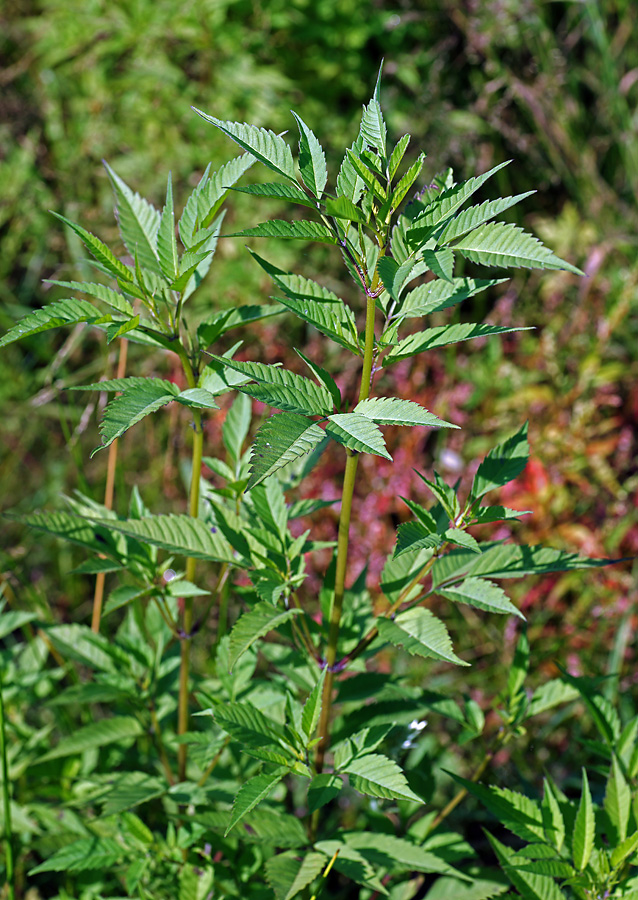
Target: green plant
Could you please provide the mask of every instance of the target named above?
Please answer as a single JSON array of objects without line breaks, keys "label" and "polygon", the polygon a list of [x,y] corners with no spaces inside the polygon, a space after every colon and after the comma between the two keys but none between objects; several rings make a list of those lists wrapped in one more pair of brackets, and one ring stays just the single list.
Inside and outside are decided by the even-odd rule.
[{"label": "green plant", "polygon": [[[68,501],[70,511],[25,515],[26,524],[86,548],[95,557],[80,566],[82,574],[117,573],[123,582],[110,592],[104,612],[120,620],[108,637],[82,626],[53,624],[37,612],[12,621],[6,633],[40,619],[41,631],[10,642],[5,656],[14,697],[37,689],[66,725],[57,744],[42,752],[56,721],[49,717],[43,732],[18,719],[13,726],[20,749],[12,763],[29,777],[21,806],[34,818],[14,822],[14,833],[36,832],[39,840],[23,841],[23,852],[45,859],[30,869],[33,880],[57,871],[79,896],[167,896],[291,897],[319,890],[327,877],[344,897],[354,889],[408,898],[421,886],[415,872],[452,879],[458,891],[473,881],[474,899],[498,892],[498,880],[479,874],[473,849],[446,826],[458,799],[424,816],[421,809],[433,796],[429,769],[437,751],[419,737],[428,710],[456,721],[462,743],[482,740],[485,712],[472,697],[461,702],[374,667],[387,646],[435,664],[468,665],[455,654],[446,623],[423,604],[437,597],[481,611],[521,616],[496,580],[606,564],[548,548],[478,540],[477,528],[525,514],[484,499],[522,473],[529,454],[526,425],[490,451],[478,467],[468,492],[437,474],[419,475],[435,500],[429,509],[406,497],[412,519],[401,525],[376,591],[366,589],[365,571],[348,580],[350,518],[359,458],[363,452],[390,459],[380,426],[455,427],[409,399],[375,394],[375,379],[395,363],[458,342],[519,329],[464,321],[409,333],[410,322],[453,308],[499,280],[454,274],[455,265],[523,266],[579,272],[526,232],[492,220],[528,194],[463,206],[502,165],[459,184],[449,169],[411,198],[424,163],[423,153],[399,175],[410,135],[390,149],[376,85],[353,146],[346,151],[332,194],[323,150],[311,129],[295,114],[300,134],[298,167],[284,138],[264,129],[202,115],[239,144],[247,155],[204,177],[187,202],[178,227],[185,253],[178,258],[171,181],[161,215],[110,171],[122,237],[132,259],[128,264],[82,227],[64,220],[92,252],[99,270],[116,279],[119,291],[94,283],[64,283],[93,300],[59,300],[23,320],[0,340],[0,345],[58,326],[86,322],[106,331],[108,341],[124,337],[179,356],[186,388],[165,379],[131,376],[80,388],[121,393],[105,407],[100,431],[106,447],[144,417],[173,401],[192,410],[194,432],[189,477],[189,514],[152,515],[134,488],[127,518],[79,493]],[[228,190],[256,159],[281,180],[235,188],[252,196],[289,200],[312,212],[313,219],[275,219],[239,232],[239,236],[315,241],[337,248],[362,301],[363,332],[352,307],[321,283],[286,271],[252,253],[281,294],[276,305],[216,310],[192,329],[183,307],[208,270],[222,226],[219,208]],[[326,368],[298,351],[313,378],[280,367],[236,358],[237,344],[216,355],[207,350],[230,329],[288,309],[362,366],[352,397]],[[330,441],[343,452],[345,466],[336,546],[312,540],[310,529],[295,533],[290,524],[327,506],[322,500],[286,501],[285,492],[300,484]],[[233,387],[240,391],[223,424],[224,458],[204,457],[202,413]],[[505,744],[519,735],[523,663],[515,663],[496,743]],[[318,596],[306,589],[305,555],[326,548],[334,551]],[[51,808],[36,785],[58,782],[55,802],[73,808],[52,847]],[[282,411],[262,423],[248,452],[252,398]],[[213,577],[196,569],[196,559],[216,564]],[[473,773],[478,779],[493,757],[492,748]],[[191,694],[201,711],[192,717]]]}]

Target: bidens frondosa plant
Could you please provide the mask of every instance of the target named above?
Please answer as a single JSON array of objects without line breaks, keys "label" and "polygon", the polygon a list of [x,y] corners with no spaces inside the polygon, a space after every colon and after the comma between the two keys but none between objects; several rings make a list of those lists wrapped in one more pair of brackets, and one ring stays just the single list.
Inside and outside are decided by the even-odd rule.
[{"label": "bidens frondosa plant", "polygon": [[[187,203],[178,226],[184,253],[178,254],[170,180],[162,214],[111,174],[128,263],[78,225],[66,223],[82,238],[101,272],[116,279],[118,290],[101,284],[66,282],[92,300],[60,300],[26,318],[2,339],[2,344],[59,325],[86,322],[104,330],[109,340],[125,337],[180,356],[187,388],[163,379],[131,377],[86,385],[85,389],[120,392],[105,408],[101,429],[105,447],[145,416],[174,401],[193,411],[193,447],[188,515],[152,515],[134,490],[127,519],[82,496],[70,500],[70,511],[28,515],[27,524],[84,546],[94,554],[80,571],[116,573],[121,582],[108,596],[104,614],[124,616],[108,638],[86,626],[41,624],[44,643],[39,692],[57,707],[112,710],[63,734],[47,751],[32,738],[30,785],[17,786],[14,801],[46,819],[36,776],[57,781],[77,761],[58,800],[84,812],[64,818],[57,847],[28,843],[26,825],[6,827],[11,849],[21,840],[34,883],[62,871],[79,896],[206,897],[272,898],[314,897],[322,888],[341,896],[412,898],[427,878],[437,898],[488,898],[506,890],[501,875],[480,866],[471,845],[447,828],[447,817],[487,768],[496,750],[518,736],[529,718],[573,698],[561,680],[529,702],[524,689],[526,642],[522,638],[507,692],[492,703],[501,712],[501,729],[484,736],[486,714],[476,701],[446,696],[374,668],[378,651],[388,647],[444,665],[468,665],[455,652],[446,624],[427,607],[432,596],[493,613],[520,616],[499,580],[604,564],[544,547],[478,541],[474,527],[524,514],[485,499],[522,472],[529,453],[526,425],[486,455],[465,495],[436,473],[419,474],[433,497],[429,508],[405,498],[413,518],[400,527],[375,591],[347,570],[350,527],[359,456],[364,452],[388,459],[383,426],[456,428],[409,399],[375,392],[380,373],[398,361],[473,338],[517,330],[483,323],[427,326],[427,319],[498,283],[498,278],[454,277],[458,254],[478,266],[577,270],[519,228],[493,219],[528,194],[471,204],[471,199],[499,168],[457,184],[450,170],[422,184],[423,153],[406,168],[407,134],[390,149],[377,88],[331,188],[323,148],[300,116],[298,161],[284,138],[262,128],[202,115],[236,142],[245,154],[213,174],[208,170]],[[190,330],[183,307],[208,270],[221,227],[220,204],[245,170],[257,160],[275,174],[276,181],[233,188],[255,196],[289,201],[303,208],[305,218],[272,219],[235,236],[317,241],[336,248],[362,300],[352,307],[319,282],[285,271],[253,252],[276,286],[276,305],[219,309]],[[227,330],[276,313],[292,313],[361,362],[357,394],[343,397],[333,374],[301,352],[307,377],[277,366],[236,360],[237,344],[222,355],[212,346]],[[342,448],[344,467],[338,538],[318,597],[306,589],[306,554],[325,545],[291,531],[290,523],[327,505],[321,501],[288,499],[331,440]],[[425,716],[445,715],[462,742],[485,741],[482,760],[458,795],[439,811],[432,809],[434,749],[421,738]],[[224,459],[204,455],[202,417],[229,389],[239,392],[223,424]],[[248,450],[252,398],[279,410],[261,424]],[[60,691],[59,683],[79,667],[95,674]],[[15,644],[4,665],[20,681],[20,645]],[[201,639],[200,665],[192,665],[192,641]],[[16,740],[26,745],[28,730],[16,728]]]}]

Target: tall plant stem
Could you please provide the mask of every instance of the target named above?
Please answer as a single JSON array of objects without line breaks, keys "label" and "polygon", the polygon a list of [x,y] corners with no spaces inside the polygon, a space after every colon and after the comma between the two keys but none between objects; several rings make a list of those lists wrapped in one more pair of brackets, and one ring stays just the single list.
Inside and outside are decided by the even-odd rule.
[{"label": "tall plant stem", "polygon": [[[181,628],[180,632],[181,644],[178,709],[178,735],[183,735],[188,731],[189,713],[189,680],[190,658],[193,624],[193,597],[183,597],[183,603]],[[200,481],[203,453],[203,431],[201,410],[193,409],[193,436],[191,478],[189,496],[189,514],[191,518],[197,518],[199,514]],[[184,348],[181,344],[178,353],[181,359],[189,388],[196,387],[196,378],[190,361]],[[185,781],[187,762],[187,744],[180,744],[178,750],[178,781]],[[193,581],[195,576],[196,558],[189,557],[186,561],[185,577],[187,581]]]},{"label": "tall plant stem", "polygon": [[0,760],[2,771],[3,788],[2,793],[4,820],[5,861],[7,894],[8,900],[14,900],[15,896],[14,870],[13,839],[9,786],[9,776],[7,760],[4,699],[3,698],[3,673],[0,667]]},{"label": "tall plant stem", "polygon": [[[318,774],[322,771],[326,752],[330,741],[330,726],[334,673],[345,589],[351,513],[358,461],[358,454],[348,449],[342,492],[342,502],[339,522],[334,596],[330,614],[329,633],[325,661],[327,671],[324,683],[319,731],[321,739],[317,747],[315,762]],[[374,350],[375,298],[368,295],[366,308],[365,344],[363,364],[359,394],[359,402],[368,398],[370,392]]]},{"label": "tall plant stem", "polygon": [[[118,440],[116,439],[109,445],[104,505],[108,510],[112,509],[114,496],[114,489],[118,449]],[[105,572],[98,572],[96,579],[93,603],[91,628],[94,633],[99,632],[103,601],[105,581]],[[120,379],[125,377],[127,359],[128,343],[127,339],[121,339],[116,377]]]}]

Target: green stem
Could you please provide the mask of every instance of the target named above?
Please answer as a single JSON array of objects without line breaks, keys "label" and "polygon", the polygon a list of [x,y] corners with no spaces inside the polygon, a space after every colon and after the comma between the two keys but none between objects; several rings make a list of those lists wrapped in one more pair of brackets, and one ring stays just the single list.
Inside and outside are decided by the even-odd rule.
[{"label": "green stem", "polygon": [[[318,733],[322,737],[317,747],[315,763],[317,772],[322,772],[326,752],[330,741],[330,724],[334,675],[333,668],[335,664],[345,588],[351,512],[358,462],[358,454],[348,449],[342,492],[342,502],[339,522],[334,597],[330,613],[329,634],[325,662],[327,670],[323,691],[321,713]],[[359,394],[359,402],[368,398],[370,391],[374,355],[375,325],[375,298],[368,295],[366,308],[365,343],[363,365]]]},{"label": "green stem", "polygon": [[[181,643],[178,708],[178,735],[183,735],[188,731],[189,715],[189,675],[193,620],[193,597],[184,597],[180,635]],[[193,409],[193,421],[194,433],[193,438],[191,476],[189,499],[189,514],[191,518],[198,518],[199,512],[200,481],[203,453],[203,438],[202,415],[200,409]],[[176,349],[181,360],[189,388],[195,388],[197,381],[190,359],[181,342]],[[178,781],[184,781],[186,777],[187,759],[187,744],[180,744],[178,750]],[[193,582],[195,576],[196,560],[192,556],[186,559],[185,579]]]},{"label": "green stem", "polygon": [[9,775],[7,759],[5,721],[5,713],[3,697],[3,674],[0,667],[0,757],[2,768],[3,789],[4,835],[5,851],[6,885],[8,889],[7,900],[14,900],[15,894],[14,869],[13,839],[9,786]]}]

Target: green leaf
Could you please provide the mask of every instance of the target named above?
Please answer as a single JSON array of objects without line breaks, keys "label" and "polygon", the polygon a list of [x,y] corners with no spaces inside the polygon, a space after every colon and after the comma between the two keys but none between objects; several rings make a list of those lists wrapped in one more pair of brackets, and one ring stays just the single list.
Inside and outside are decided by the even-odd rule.
[{"label": "green leaf", "polygon": [[479,557],[455,550],[435,562],[433,570],[433,584],[437,585],[451,577],[459,577],[463,574],[494,578],[516,578],[532,574],[541,574],[609,565],[614,560],[588,559],[577,554],[540,546],[505,544],[499,542],[490,546],[483,545],[483,554]]},{"label": "green leaf", "polygon": [[354,410],[356,414],[365,416],[380,425],[419,425],[435,427],[441,427],[458,428],[458,426],[445,422],[415,402],[392,397],[380,397],[366,399],[358,403]]},{"label": "green leaf", "polygon": [[499,821],[503,825],[518,837],[526,841],[536,842],[545,840],[545,827],[540,804],[519,793],[507,789],[494,786],[487,787],[459,776],[453,773],[448,773],[473,796],[477,798]]},{"label": "green leaf", "polygon": [[515,861],[515,856],[513,852],[487,832],[487,836],[500,864],[511,882],[517,889],[525,900],[565,900],[565,896],[560,890],[552,877],[520,871]]},{"label": "green leaf", "polygon": [[341,395],[338,386],[330,374],[320,366],[312,361],[295,347],[295,352],[304,360],[315,376],[317,380],[321,382],[331,395],[335,407],[339,412],[341,405]]},{"label": "green leaf", "polygon": [[500,326],[494,326],[487,324],[459,323],[459,324],[435,327],[410,335],[399,342],[385,357],[382,364],[384,367],[394,362],[440,347],[476,338],[516,331],[531,330],[527,328]]},{"label": "green leaf", "polygon": [[505,520],[508,521],[513,520],[517,520],[522,516],[531,514],[532,510],[522,510],[512,509],[497,505],[492,506],[480,507],[475,510],[472,516],[472,524],[482,524]]},{"label": "green leaf", "polygon": [[27,315],[0,338],[0,348],[26,337],[62,326],[80,323],[95,324],[102,324],[112,322],[111,315],[103,313],[87,301],[78,299],[62,299],[51,303],[46,307],[35,311]]},{"label": "green leaf", "polygon": [[89,749],[98,748],[110,743],[125,741],[136,737],[143,733],[143,728],[139,721],[131,716],[116,716],[107,719],[103,719],[78,729],[71,735],[61,739],[57,745],[37,760],[40,763],[59,758],[82,753]]},{"label": "green leaf", "polygon": [[471,883],[471,878],[454,869],[448,862],[433,852],[405,838],[386,833],[372,831],[346,833],[342,836],[348,848],[356,849],[360,853],[373,865],[392,871],[414,871],[454,875],[459,881]]},{"label": "green leaf", "polygon": [[325,679],[326,671],[325,667],[322,671],[318,680],[303,706],[301,723],[303,731],[308,741],[312,739],[319,723],[320,716],[321,712],[323,687]]},{"label": "green leaf", "polygon": [[[467,871],[472,877],[472,883],[460,883],[456,878],[448,877],[439,877],[427,892],[427,900],[490,900],[503,894],[507,890],[507,886],[501,873],[493,870],[478,870],[474,866]],[[514,900],[514,895],[507,895]]]},{"label": "green leaf", "polygon": [[488,288],[502,283],[504,279],[489,279],[455,278],[450,282],[439,279],[421,284],[405,295],[401,303],[400,309],[394,318],[395,323],[408,318],[425,316],[454,306]]},{"label": "green leaf", "polygon": [[243,445],[249,431],[252,417],[252,405],[248,396],[242,393],[238,393],[226,415],[222,428],[222,436],[224,444],[232,460],[236,463],[241,459]]},{"label": "green leaf", "polygon": [[338,796],[343,786],[343,781],[338,775],[323,773],[314,777],[308,788],[308,812],[311,813],[330,802]]},{"label": "green leaf", "polygon": [[268,183],[264,184],[256,184],[233,188],[233,190],[270,199],[281,200],[287,200],[312,209],[317,209],[317,203],[307,196],[300,188],[295,185],[287,183]]},{"label": "green leaf", "polygon": [[276,900],[291,900],[307,887],[321,872],[326,865],[326,858],[322,853],[309,852],[300,860],[293,853],[283,853],[270,857],[266,862],[265,867],[267,880],[275,895]]},{"label": "green leaf", "polygon": [[240,616],[233,628],[230,635],[230,642],[229,665],[231,669],[241,657],[260,637],[276,629],[296,615],[301,614],[301,610],[294,608],[285,610],[279,609],[266,602],[260,602],[247,612]]},{"label": "green leaf", "polygon": [[92,526],[100,525],[111,531],[118,532],[161,548],[175,554],[207,560],[234,563],[235,559],[232,549],[216,528],[212,528],[199,519],[195,519],[187,515],[170,514],[126,520],[92,520]]},{"label": "green leaf", "polygon": [[378,181],[367,162],[363,160],[362,156],[347,149],[347,155],[352,168],[356,173],[369,191],[369,199],[376,198],[377,202],[384,203],[387,199],[387,193],[385,187]]},{"label": "green leaf", "polygon": [[242,746],[242,750],[252,756],[283,766],[295,768],[295,757],[292,751],[284,747],[280,739],[282,731],[259,710],[251,704],[236,702],[215,707],[214,714],[217,724]]},{"label": "green leaf", "polygon": [[400,614],[393,620],[381,617],[376,620],[376,626],[382,639],[401,647],[412,655],[435,659],[462,666],[469,666],[453,652],[452,643],[445,624],[428,610],[422,607],[415,607]]},{"label": "green leaf", "polygon": [[392,459],[386,448],[383,436],[379,428],[368,417],[354,413],[347,413],[343,414],[334,414],[328,417],[326,425],[326,434],[352,451],[373,453],[388,460]]},{"label": "green leaf", "polygon": [[216,361],[258,382],[258,387],[251,385],[239,385],[238,389],[272,406],[301,415],[326,415],[332,411],[333,405],[331,395],[323,385],[319,385],[307,378],[277,366],[254,362],[242,362],[214,356]]},{"label": "green leaf", "polygon": [[163,795],[169,786],[160,779],[143,772],[126,772],[116,775],[105,801],[102,811],[102,817],[119,814]]},{"label": "green leaf", "polygon": [[455,602],[461,602],[490,612],[511,615],[515,615],[524,620],[524,616],[511,602],[501,587],[490,581],[474,577],[466,578],[460,585],[439,590],[439,594]]},{"label": "green leaf", "polygon": [[218,170],[211,174],[209,165],[201,180],[190,196],[185,206],[178,226],[181,239],[184,247],[189,248],[198,242],[198,232],[209,227],[217,214],[229,191],[246,171],[253,165],[255,160],[251,154],[245,154],[229,161]]},{"label": "green leaf", "polygon": [[631,805],[631,790],[624,776],[615,753],[612,757],[612,765],[609,773],[604,800],[604,808],[607,813],[614,832],[613,840],[617,845],[626,839]]},{"label": "green leaf", "polygon": [[54,285],[72,290],[81,292],[100,300],[119,312],[123,313],[128,316],[133,316],[133,308],[128,300],[120,293],[102,284],[98,283],[67,281],[59,281],[51,279],[47,279],[45,283]]},{"label": "green leaf", "polygon": [[300,135],[299,148],[299,166],[302,178],[306,186],[317,198],[321,197],[327,181],[327,170],[324,152],[314,133],[293,110],[292,112],[298,125]]},{"label": "green leaf", "polygon": [[[399,181],[390,196],[390,208],[395,211],[398,208],[419,175],[422,169],[426,156],[424,153],[420,153],[417,159]],[[392,178],[392,159],[389,166],[389,171]],[[409,138],[409,134],[403,137]]]},{"label": "green leaf", "polygon": [[494,167],[482,175],[473,177],[464,182],[453,184],[443,190],[441,194],[434,199],[413,222],[408,234],[408,239],[411,243],[416,244],[429,237],[435,227],[455,214],[466,201],[494,174],[508,164],[509,160]]},{"label": "green leaf", "polygon": [[518,195],[501,198],[474,206],[462,212],[447,225],[437,239],[438,246],[448,243],[474,229],[498,215],[502,212],[536,192],[529,191]]},{"label": "green leaf", "polygon": [[[427,548],[387,559],[381,574],[380,587],[390,603],[394,603],[432,557],[432,550]],[[406,601],[414,598],[420,590],[418,583],[405,597]]]},{"label": "green leaf", "polygon": [[116,339],[120,338],[138,328],[140,321],[140,316],[136,315],[129,320],[122,323],[115,322],[107,325],[106,329],[107,343],[109,344]]},{"label": "green leaf", "polygon": [[527,711],[527,718],[552,709],[559,705],[574,701],[578,696],[577,690],[560,679],[552,679],[535,690],[530,701]]},{"label": "green leaf", "polygon": [[213,394],[207,390],[202,388],[189,388],[176,395],[175,400],[180,404],[190,408],[205,409],[218,409],[219,407],[214,398]]},{"label": "green leaf", "polygon": [[171,173],[169,173],[167,185],[166,203],[162,215],[157,235],[157,252],[162,272],[169,281],[173,281],[178,276],[178,259],[176,237]]},{"label": "green leaf", "polygon": [[368,105],[364,107],[360,129],[360,133],[366,143],[372,147],[384,161],[386,154],[386,143],[387,131],[380,105],[377,99],[373,98]]},{"label": "green leaf", "polygon": [[266,129],[243,123],[226,121],[222,121],[195,108],[195,112],[217,127],[233,140],[246,151],[272,170],[294,182],[296,181],[294,162],[290,148],[283,138]]},{"label": "green leaf", "polygon": [[352,157],[357,155],[363,148],[363,138],[360,133],[352,146],[347,150],[341,165],[336,181],[337,195],[341,195],[345,196],[355,204],[360,200],[365,184],[352,163]]},{"label": "green leaf", "polygon": [[[214,882],[214,870],[210,864],[204,868],[200,865],[195,866],[187,864],[182,867],[179,878],[179,894],[177,900],[207,900],[213,892]],[[140,884],[140,896],[144,896],[141,892],[143,889]]]},{"label": "green leaf", "polygon": [[421,256],[428,267],[435,275],[453,285],[454,256],[453,252],[448,248],[438,250],[424,249]]},{"label": "green leaf", "polygon": [[471,494],[473,500],[480,498],[493,489],[503,486],[513,480],[521,474],[525,468],[529,457],[530,449],[527,437],[528,431],[527,421],[515,434],[491,450],[479,466],[474,479]]},{"label": "green leaf", "polygon": [[52,211],[53,215],[68,226],[77,234],[100,265],[104,267],[108,273],[116,278],[130,283],[132,280],[132,274],[131,270],[115,257],[111,250],[101,241],[81,226],[72,222],[63,216]]},{"label": "green leaf", "polygon": [[576,688],[590,713],[599,732],[605,742],[610,749],[614,749],[621,732],[621,722],[617,711],[610,701],[599,692],[589,679],[575,677],[561,669],[564,681]]},{"label": "green leaf", "polygon": [[349,775],[352,786],[358,791],[369,796],[388,799],[397,799],[412,800],[422,804],[422,799],[411,790],[403,772],[395,762],[380,754],[370,753],[353,759],[344,767],[343,772]]},{"label": "green leaf", "polygon": [[550,782],[544,778],[544,795],[541,807],[541,811],[543,819],[545,834],[550,843],[560,852],[564,842],[566,834],[565,823],[558,801],[553,792]]},{"label": "green leaf", "polygon": [[333,340],[355,353],[359,353],[358,336],[355,317],[350,308],[332,292],[316,282],[298,275],[286,273],[251,251],[253,257],[264,270],[270,275],[274,282],[286,295],[286,299],[280,300],[295,314],[315,327]]},{"label": "green leaf", "polygon": [[540,268],[547,269],[561,269],[580,275],[585,274],[579,269],[556,256],[535,237],[513,224],[497,223],[489,223],[481,226],[454,244],[453,249],[473,262],[487,266]]},{"label": "green leaf", "polygon": [[89,870],[98,871],[107,870],[124,855],[124,850],[115,839],[92,837],[75,841],[60,849],[44,862],[29,871],[29,876],[49,871],[64,872],[76,872]]},{"label": "green leaf", "polygon": [[38,618],[38,613],[21,610],[12,610],[8,611],[2,610],[0,613],[0,640],[9,634],[28,623]]},{"label": "green leaf", "polygon": [[443,536],[437,532],[435,528],[425,524],[421,521],[410,521],[400,525],[397,534],[397,540],[394,557],[395,559],[400,558],[405,553],[428,549],[433,550],[441,546],[444,542]]},{"label": "green leaf", "polygon": [[279,469],[296,459],[307,454],[325,439],[325,433],[321,428],[306,417],[292,413],[282,413],[269,417],[256,434],[251,453],[251,473],[248,485],[249,490]]},{"label": "green leaf", "polygon": [[162,273],[157,253],[155,248],[160,224],[160,214],[150,203],[129,188],[121,178],[104,162],[116,199],[117,217],[122,240],[133,257],[137,257],[140,265],[161,275]]},{"label": "green leaf", "polygon": [[406,151],[411,138],[410,134],[404,134],[399,140],[393,149],[388,164],[388,173],[391,180],[394,178]]},{"label": "green leaf", "polygon": [[241,786],[233,804],[231,819],[225,832],[225,837],[250,812],[270,794],[272,790],[283,778],[286,770],[277,770],[269,773],[262,773],[249,779]]},{"label": "green leaf", "polygon": [[572,857],[574,865],[578,871],[583,871],[589,862],[594,845],[595,827],[595,819],[591,795],[586,772],[584,768],[582,770],[583,784],[581,798],[578,808],[574,825],[574,832],[572,842]]},{"label": "green leaf", "polygon": [[197,333],[202,349],[213,343],[222,335],[235,328],[266,318],[281,314],[284,310],[280,304],[272,304],[270,305],[246,305],[230,309],[223,309],[214,314],[198,326]]},{"label": "green leaf", "polygon": [[460,512],[460,506],[455,489],[448,485],[439,474],[438,472],[434,471],[435,482],[430,481],[417,471],[416,473],[427,486],[435,498],[441,505],[450,520],[455,520]]},{"label": "green leaf", "polygon": [[136,383],[124,390],[122,394],[114,399],[106,406],[100,426],[100,431],[102,438],[102,445],[94,450],[91,455],[107,447],[140,420],[176,399],[179,391],[176,385],[163,379],[148,378],[143,381],[136,379]]},{"label": "green leaf", "polygon": [[615,847],[613,848],[610,861],[613,868],[620,866],[625,860],[635,852],[638,847],[638,831],[627,838]]},{"label": "green leaf", "polygon": [[228,235],[228,237],[263,237],[321,242],[321,243],[336,244],[337,239],[331,230],[323,224],[310,220],[298,220],[288,221],[280,219],[271,219],[269,221],[233,234]]}]

